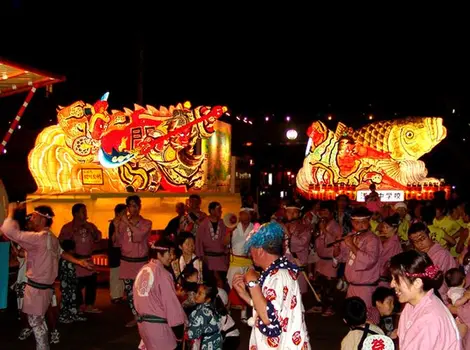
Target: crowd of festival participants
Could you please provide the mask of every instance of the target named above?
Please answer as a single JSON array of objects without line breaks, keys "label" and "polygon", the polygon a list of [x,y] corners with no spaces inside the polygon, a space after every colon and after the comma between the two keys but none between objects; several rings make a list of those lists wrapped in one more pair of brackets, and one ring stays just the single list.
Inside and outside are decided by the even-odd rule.
[{"label": "crowd of festival participants", "polygon": [[[193,193],[186,202],[176,204],[177,215],[155,241],[150,240],[152,223],[141,215],[141,199],[136,195],[129,196],[124,204],[116,204],[114,218],[110,221],[108,259],[110,270],[110,298],[113,303],[127,302],[130,309],[126,327],[137,327],[141,338],[139,349],[237,349],[240,343],[240,333],[231,315],[231,309],[240,309],[242,327],[252,327],[249,349],[311,349],[304,313],[318,313],[327,318],[339,312],[350,330],[342,341],[341,349],[361,349],[369,336],[381,335],[401,350],[422,350],[470,349],[468,328],[470,324],[470,291],[465,290],[469,283],[470,253],[468,253],[470,206],[458,199],[447,201],[437,194],[433,202],[383,203],[373,188],[363,204],[350,202],[347,196],[339,195],[335,201],[281,201],[279,208],[266,223],[260,225],[257,206],[251,197],[244,201],[233,225],[223,220],[222,205],[217,202],[210,202],[205,213],[201,208],[201,198]],[[101,241],[102,234],[94,224],[88,221],[86,205],[78,203],[71,208],[72,220],[62,227],[57,238],[50,230],[54,216],[53,208],[38,205],[28,217],[18,204],[12,203],[0,233],[12,242],[12,251],[21,263],[15,288],[23,328],[18,338],[22,340],[34,334],[37,350],[49,349],[51,344],[59,342],[58,323],[85,322],[90,314],[101,313],[95,306],[97,278],[91,258],[96,243]],[[57,277],[60,282],[59,304],[53,287]]]}]

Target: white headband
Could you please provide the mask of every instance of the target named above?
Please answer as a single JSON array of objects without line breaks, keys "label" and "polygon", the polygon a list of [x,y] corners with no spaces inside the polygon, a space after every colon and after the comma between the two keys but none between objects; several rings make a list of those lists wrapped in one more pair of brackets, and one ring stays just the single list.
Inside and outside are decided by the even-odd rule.
[{"label": "white headband", "polygon": [[372,217],[370,216],[352,216],[351,219],[358,220],[370,219]]},{"label": "white headband", "polygon": [[246,211],[251,212],[255,210],[252,208],[246,207],[242,207],[240,210],[240,212]]},{"label": "white headband", "polygon": [[33,212],[39,215],[48,219],[52,219],[52,216],[48,215],[49,214],[44,214],[37,211],[35,211]]},{"label": "white headband", "polygon": [[284,206],[284,209],[296,209],[300,211],[304,208],[303,207],[291,206]]}]

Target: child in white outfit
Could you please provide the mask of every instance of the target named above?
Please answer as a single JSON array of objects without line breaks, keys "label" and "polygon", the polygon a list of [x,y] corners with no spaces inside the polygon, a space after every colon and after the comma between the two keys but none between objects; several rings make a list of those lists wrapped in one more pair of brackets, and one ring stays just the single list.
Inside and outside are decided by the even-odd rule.
[{"label": "child in white outfit", "polygon": [[465,284],[465,277],[466,277],[464,273],[461,269],[457,268],[452,268],[447,271],[445,275],[445,281],[449,289],[447,293],[447,296],[450,300],[453,306],[460,306],[466,303],[470,298],[465,297],[466,288],[464,288]]}]

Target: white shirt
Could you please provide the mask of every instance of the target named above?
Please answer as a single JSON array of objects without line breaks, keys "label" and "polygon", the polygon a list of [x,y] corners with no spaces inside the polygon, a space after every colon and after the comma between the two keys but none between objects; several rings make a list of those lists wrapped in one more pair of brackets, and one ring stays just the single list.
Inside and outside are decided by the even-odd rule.
[{"label": "white shirt", "polygon": [[[341,343],[341,350],[357,350],[360,342],[364,333],[362,330],[350,330],[346,336],[343,339]],[[369,329],[374,332],[381,335],[384,335],[384,332],[377,326],[373,324],[369,324]],[[369,334],[368,336],[372,335],[373,334]]]},{"label": "white shirt", "polygon": [[247,230],[243,230],[243,226],[242,223],[238,223],[232,234],[232,238],[231,242],[232,246],[232,253],[235,255],[243,256],[245,255],[244,248],[245,242],[248,235],[253,229],[254,225],[250,222],[246,229]]},{"label": "white shirt", "polygon": [[450,287],[447,293],[448,298],[451,299],[452,305],[455,305],[455,302],[463,296],[466,290],[465,288],[461,287]]}]

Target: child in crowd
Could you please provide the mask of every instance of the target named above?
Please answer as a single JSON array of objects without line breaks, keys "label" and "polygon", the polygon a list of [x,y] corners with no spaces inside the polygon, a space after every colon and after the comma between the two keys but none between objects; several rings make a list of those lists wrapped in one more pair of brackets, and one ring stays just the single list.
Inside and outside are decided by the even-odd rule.
[{"label": "child in crowd", "polygon": [[396,338],[396,331],[398,323],[398,315],[394,311],[396,303],[396,298],[394,289],[383,287],[378,287],[374,292],[372,296],[372,303],[374,307],[368,310],[368,321],[378,326],[383,330],[384,334],[394,339]]},{"label": "child in crowd", "polygon": [[354,350],[361,349],[366,338],[371,335],[383,335],[384,333],[378,326],[366,322],[367,310],[365,302],[360,297],[350,297],[345,300],[343,320],[350,329],[349,333],[343,338],[341,345],[341,350]]},{"label": "child in crowd", "polygon": [[182,304],[182,306],[188,316],[195,309],[197,305],[195,299],[199,288],[198,279],[198,270],[191,265],[187,265],[181,274],[182,285],[177,288],[177,295]]},{"label": "child in crowd", "polygon": [[470,298],[469,296],[465,296],[466,289],[465,288],[466,277],[462,270],[458,268],[452,268],[447,271],[445,275],[445,281],[449,289],[447,293],[447,297],[451,300],[452,305],[457,306],[461,306],[467,302]]},{"label": "child in crowd", "polygon": [[237,350],[240,344],[240,333],[236,326],[235,322],[231,316],[228,312],[229,306],[229,300],[227,292],[222,288],[218,288],[218,294],[217,298],[221,298],[222,303],[218,303],[219,307],[217,311],[221,317],[221,332],[223,339],[223,350]]},{"label": "child in crowd", "polygon": [[196,308],[190,315],[188,321],[188,338],[191,340],[201,339],[201,350],[218,349],[222,349],[222,338],[220,326],[220,316],[216,310],[220,308],[216,305],[223,302],[217,296],[218,290],[216,286],[211,286],[207,284],[204,284],[199,286],[195,301],[198,304]]},{"label": "child in crowd", "polygon": [[[76,303],[77,299],[76,295],[78,283],[74,264],[61,258],[59,264],[59,274],[61,298],[59,321],[61,323],[71,323],[75,321],[86,321],[86,318],[79,316]],[[75,250],[75,241],[71,240],[64,240],[62,243],[62,249],[67,253],[74,254]]]}]

